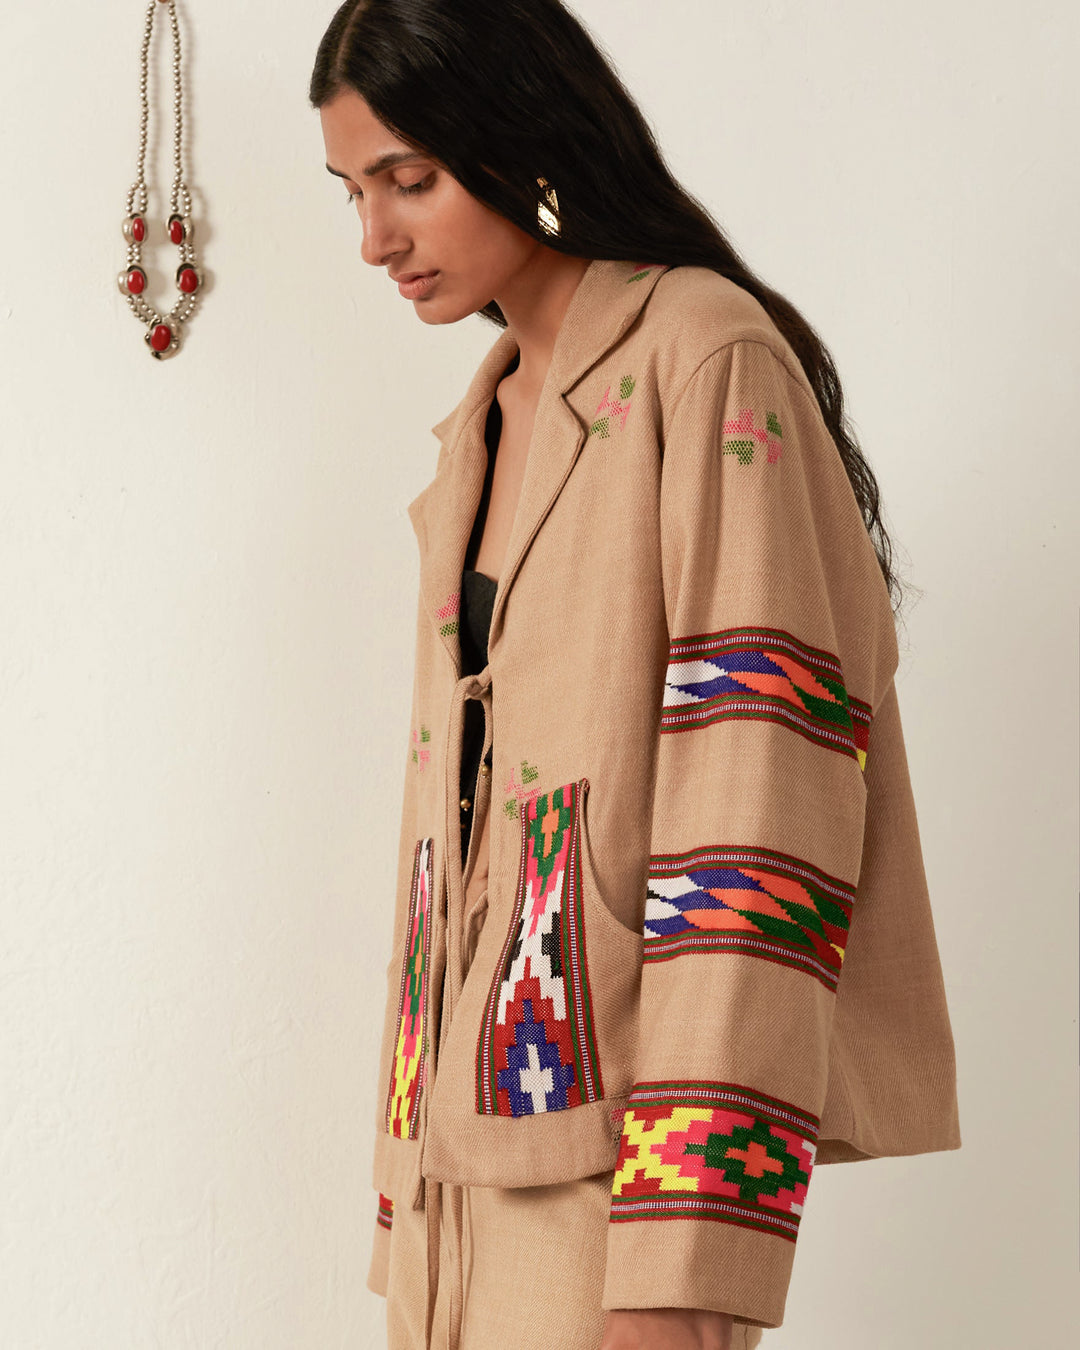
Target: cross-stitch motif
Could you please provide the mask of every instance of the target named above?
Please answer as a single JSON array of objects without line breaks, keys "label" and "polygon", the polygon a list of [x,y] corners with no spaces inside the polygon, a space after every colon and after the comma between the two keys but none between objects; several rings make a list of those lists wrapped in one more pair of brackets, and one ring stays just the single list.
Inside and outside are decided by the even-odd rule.
[{"label": "cross-stitch motif", "polygon": [[831,991],[835,991],[843,961],[855,893],[853,887],[791,855],[764,848],[717,846],[675,855],[655,855],[650,858],[644,930],[644,961],[664,961],[689,953],[734,952],[763,958],[810,974]]},{"label": "cross-stitch motif", "polygon": [[737,418],[725,420],[723,426],[725,436],[730,432],[736,439],[725,439],[722,444],[722,454],[736,454],[740,464],[748,464],[753,462],[755,446],[759,446],[765,450],[768,464],[772,464],[779,460],[782,450],[782,433],[779,419],[773,411],[767,411],[764,427],[756,426],[752,409],[748,408],[742,410]]},{"label": "cross-stitch motif", "polygon": [[436,610],[436,617],[444,621],[440,626],[439,631],[441,635],[448,636],[458,632],[458,618],[460,607],[460,591],[451,592],[444,604]]},{"label": "cross-stitch motif", "polygon": [[644,263],[632,263],[631,265],[634,269],[632,275],[628,277],[627,284],[640,280],[647,276],[654,271],[662,271],[667,269],[669,265],[659,265]]},{"label": "cross-stitch motif", "polygon": [[516,770],[513,770],[504,790],[511,795],[504,801],[504,814],[511,819],[517,819],[522,805],[533,802],[539,794],[539,787],[528,787],[540,776],[537,767],[524,760],[520,764],[521,776],[520,783],[516,779]]},{"label": "cross-stitch motif", "polygon": [[568,1108],[602,1098],[603,1090],[592,1019],[579,867],[580,809],[589,782],[583,778],[523,804],[521,857],[515,909],[485,1008],[477,1054],[477,1111],[482,1114],[518,1116]]},{"label": "cross-stitch motif", "polygon": [[430,750],[423,747],[431,741],[431,730],[422,723],[419,730],[413,729],[412,734],[413,747],[411,753],[411,762],[418,766],[418,772],[422,772],[430,759]]},{"label": "cross-stitch motif", "polygon": [[399,1004],[398,1031],[386,1112],[386,1132],[401,1138],[415,1138],[418,1129],[420,1096],[423,1088],[428,994],[429,932],[432,908],[433,868],[432,863],[433,839],[427,838],[416,841]]},{"label": "cross-stitch motif", "polygon": [[845,689],[840,661],[831,653],[808,646],[782,629],[735,628],[673,640],[670,648],[660,729],[663,734],[695,729],[726,718],[764,719],[784,724],[815,742],[855,758],[864,771],[872,713],[870,704],[851,696]]},{"label": "cross-stitch motif", "polygon": [[614,421],[618,421],[620,426],[625,427],[626,418],[630,409],[630,398],[636,382],[632,376],[626,375],[621,378],[618,397],[611,399],[611,386],[609,385],[596,410],[596,418],[590,428],[588,435],[596,435],[600,438],[609,438],[611,425]]},{"label": "cross-stitch motif", "polygon": [[783,1101],[728,1082],[653,1082],[636,1084],[630,1095],[615,1169],[610,1222],[687,1219],[721,1221],[749,1227],[795,1241],[816,1152],[820,1118]]},{"label": "cross-stitch motif", "polygon": [[393,1200],[379,1192],[378,1203],[377,1222],[380,1226],[388,1230],[392,1228],[393,1212]]}]

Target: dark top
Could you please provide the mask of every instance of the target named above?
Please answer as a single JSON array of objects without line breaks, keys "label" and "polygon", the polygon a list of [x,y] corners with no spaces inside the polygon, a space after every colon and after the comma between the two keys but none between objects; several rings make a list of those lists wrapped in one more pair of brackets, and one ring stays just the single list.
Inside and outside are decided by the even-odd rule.
[{"label": "dark top", "polygon": [[[466,553],[462,578],[459,614],[459,631],[462,661],[462,675],[478,674],[488,663],[487,643],[497,582],[468,565],[476,560],[487,514],[501,427],[501,411],[497,399],[493,399],[489,408],[485,429],[488,463],[480,501]],[[483,707],[477,699],[469,699],[465,701],[460,783],[460,798],[470,806],[460,808],[462,860],[467,852],[473,814],[473,804],[485,732]],[[493,747],[489,747],[485,760],[490,772]],[[509,374],[518,364],[516,355],[505,373]]]}]

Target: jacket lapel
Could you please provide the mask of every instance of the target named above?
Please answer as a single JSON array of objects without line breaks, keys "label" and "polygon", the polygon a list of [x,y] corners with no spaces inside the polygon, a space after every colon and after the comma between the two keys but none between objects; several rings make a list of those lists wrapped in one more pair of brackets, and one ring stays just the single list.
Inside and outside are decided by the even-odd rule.
[{"label": "jacket lapel", "polygon": [[[496,640],[508,595],[532,540],[554,504],[589,436],[589,412],[578,413],[566,398],[574,387],[623,335],[636,318],[664,266],[593,259],[576,288],[560,326],[547,376],[539,398],[521,491],[494,602],[489,642]],[[434,479],[407,507],[420,546],[420,584],[426,606],[459,676],[461,667],[458,619],[462,567],[480,500],[487,464],[485,430],[488,411],[503,373],[519,348],[514,334],[506,328],[478,367],[462,402],[432,429],[445,447]]]}]

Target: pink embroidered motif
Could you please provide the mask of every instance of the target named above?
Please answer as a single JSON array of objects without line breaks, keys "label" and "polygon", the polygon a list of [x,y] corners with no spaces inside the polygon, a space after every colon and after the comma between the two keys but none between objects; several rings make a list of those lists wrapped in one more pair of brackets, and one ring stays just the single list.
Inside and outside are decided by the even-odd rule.
[{"label": "pink embroidered motif", "polygon": [[532,803],[539,795],[539,786],[529,789],[526,785],[535,781],[539,775],[537,767],[522,760],[521,769],[521,783],[517,781],[516,770],[512,770],[510,778],[507,782],[504,791],[509,794],[504,804],[504,811],[508,818],[517,819],[522,807]]},{"label": "pink embroidered motif", "polygon": [[446,620],[440,627],[440,634],[447,636],[458,632],[458,618],[460,603],[460,591],[451,592],[444,604],[435,611],[437,619]]},{"label": "pink embroidered motif", "polygon": [[588,434],[606,438],[610,435],[611,423],[616,420],[624,427],[631,404],[631,395],[635,387],[636,381],[631,375],[621,377],[618,398],[611,399],[611,384],[607,389],[597,408],[594,422]]},{"label": "pink embroidered motif", "polygon": [[782,435],[779,421],[774,412],[766,413],[766,427],[755,427],[752,409],[748,408],[742,410],[737,418],[724,420],[723,431],[752,439],[732,442],[724,445],[724,453],[736,453],[740,463],[752,463],[754,442],[766,446],[768,463],[775,463],[780,457],[783,448],[779,441]]}]

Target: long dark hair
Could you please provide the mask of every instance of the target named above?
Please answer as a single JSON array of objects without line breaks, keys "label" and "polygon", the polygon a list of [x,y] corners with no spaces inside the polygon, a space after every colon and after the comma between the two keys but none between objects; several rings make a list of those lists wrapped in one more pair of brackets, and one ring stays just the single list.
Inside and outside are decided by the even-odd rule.
[{"label": "long dark hair", "polygon": [[[897,615],[903,598],[892,566],[892,545],[881,518],[879,486],[846,421],[841,385],[832,356],[813,328],[790,302],[753,273],[702,204],[673,179],[651,129],[608,58],[577,17],[556,0],[344,0],[319,44],[309,89],[311,106],[320,108],[345,89],[357,92],[394,136],[443,165],[469,193],[550,248],[576,257],[704,266],[728,278],[756,297],[796,354],[813,389],[852,486]],[[549,179],[558,194],[561,234],[550,236],[537,223],[538,175]],[[507,321],[493,300],[478,312],[503,328]]]}]

